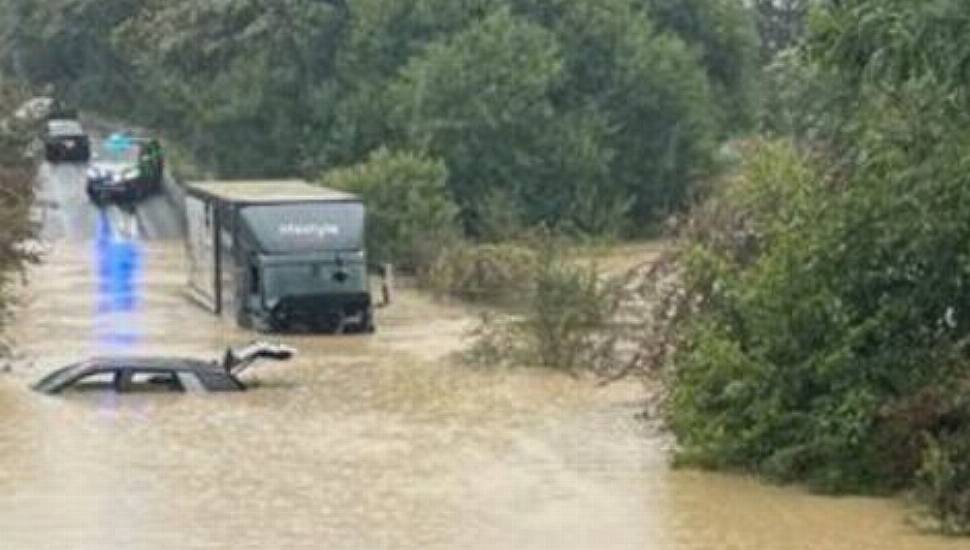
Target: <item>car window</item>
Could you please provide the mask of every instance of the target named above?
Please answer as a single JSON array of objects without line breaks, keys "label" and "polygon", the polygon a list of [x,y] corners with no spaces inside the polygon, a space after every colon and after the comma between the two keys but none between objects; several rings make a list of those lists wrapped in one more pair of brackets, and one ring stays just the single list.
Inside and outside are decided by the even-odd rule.
[{"label": "car window", "polygon": [[150,393],[182,392],[184,389],[175,372],[169,371],[134,371],[129,373],[129,377],[124,386],[125,392]]},{"label": "car window", "polygon": [[97,160],[101,162],[110,163],[129,164],[133,164],[138,161],[140,154],[140,147],[132,145],[124,148],[103,148],[99,153]]},{"label": "car window", "polygon": [[58,388],[73,377],[81,366],[75,364],[55,370],[36,383],[35,388],[45,391]]},{"label": "car window", "polygon": [[71,120],[51,120],[48,124],[48,132],[53,136],[58,136],[83,135],[83,129],[77,121]]},{"label": "car window", "polygon": [[205,388],[203,384],[196,374],[191,372],[178,372],[177,375],[178,379],[185,391],[192,393],[200,393],[205,391]]},{"label": "car window", "polygon": [[100,371],[82,376],[69,385],[68,388],[75,391],[90,391],[113,390],[115,386],[116,376],[116,371]]}]

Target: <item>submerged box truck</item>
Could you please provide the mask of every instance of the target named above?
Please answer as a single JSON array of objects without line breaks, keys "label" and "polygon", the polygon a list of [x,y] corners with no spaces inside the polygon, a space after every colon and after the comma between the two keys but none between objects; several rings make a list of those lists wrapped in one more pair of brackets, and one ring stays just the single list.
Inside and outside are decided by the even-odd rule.
[{"label": "submerged box truck", "polygon": [[[187,242],[190,292],[193,298],[214,313],[233,315],[242,327],[264,331],[307,330],[372,332],[374,328],[373,303],[365,245],[365,208],[358,196],[296,180],[276,181],[213,181],[189,183],[186,187]],[[385,280],[384,301],[389,299]]]}]

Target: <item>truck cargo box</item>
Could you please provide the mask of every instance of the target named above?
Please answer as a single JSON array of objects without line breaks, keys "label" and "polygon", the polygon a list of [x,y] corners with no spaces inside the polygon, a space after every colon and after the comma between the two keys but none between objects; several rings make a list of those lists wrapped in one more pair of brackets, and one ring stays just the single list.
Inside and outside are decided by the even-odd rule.
[{"label": "truck cargo box", "polygon": [[186,200],[187,242],[190,293],[195,300],[216,314],[232,313],[242,326],[270,330],[304,327],[328,330],[374,330],[365,247],[365,209],[360,199],[352,194],[296,180],[255,180],[251,181],[209,181],[188,183]]}]

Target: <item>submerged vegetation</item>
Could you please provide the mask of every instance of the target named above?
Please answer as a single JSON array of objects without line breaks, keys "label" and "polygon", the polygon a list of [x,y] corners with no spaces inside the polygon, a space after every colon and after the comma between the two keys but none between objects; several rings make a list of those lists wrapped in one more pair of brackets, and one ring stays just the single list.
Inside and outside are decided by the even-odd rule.
[{"label": "submerged vegetation", "polygon": [[[617,321],[626,296],[622,277],[607,277],[594,261],[577,258],[568,242],[544,230],[514,246],[489,247],[474,254],[472,263],[475,267],[472,288],[495,288],[485,294],[491,297],[505,297],[506,313],[487,312],[474,333],[475,342],[466,356],[472,364],[545,367],[575,375],[586,372],[608,377],[617,371],[622,355],[619,348],[626,331]],[[495,269],[496,265],[515,266],[514,271]],[[514,255],[513,261],[503,261],[509,255]]]}]

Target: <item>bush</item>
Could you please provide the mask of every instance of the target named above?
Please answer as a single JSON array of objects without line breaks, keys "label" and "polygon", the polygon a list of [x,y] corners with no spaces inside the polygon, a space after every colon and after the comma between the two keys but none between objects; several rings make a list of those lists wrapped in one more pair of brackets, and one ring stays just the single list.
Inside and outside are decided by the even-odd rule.
[{"label": "bush", "polygon": [[[847,0],[816,9],[803,58],[788,58],[780,68],[777,99],[792,109],[775,126],[796,133],[811,154],[783,142],[756,146],[742,175],[693,215],[678,257],[680,307],[691,314],[678,316],[671,334],[669,421],[681,444],[680,459],[687,463],[748,470],[833,491],[886,491],[919,486],[918,493],[944,530],[967,531],[968,413],[965,409],[970,335],[970,256],[965,248],[970,236],[969,78],[963,68],[970,52],[962,35],[970,5],[961,1]],[[811,91],[819,81],[830,86],[820,94]]]},{"label": "bush", "polygon": [[970,461],[966,460],[970,453],[970,415],[961,419],[964,425],[958,429],[937,437],[928,436],[921,466],[918,472],[917,483],[917,493],[920,499],[928,508],[935,527],[946,534],[961,535],[970,535]]},{"label": "bush", "polygon": [[420,274],[428,269],[442,249],[454,240],[458,232],[456,220],[457,208],[451,199],[446,188],[447,171],[442,163],[418,154],[402,152],[395,153],[382,149],[371,155],[367,162],[349,168],[334,170],[324,176],[323,183],[328,186],[353,192],[362,197],[368,209],[367,244],[371,260],[380,263],[391,262],[404,271]]},{"label": "bush", "polygon": [[486,302],[494,304],[508,303],[517,299],[527,287],[537,262],[536,252],[529,247],[513,243],[487,244],[474,244],[465,242],[454,245],[445,250],[436,258],[423,281],[428,288],[439,295],[446,295],[476,302]]},{"label": "bush", "polygon": [[[962,508],[966,492],[967,453],[961,454],[954,422],[964,430],[969,416],[952,405],[967,374],[965,345],[970,335],[970,313],[961,306],[970,300],[970,287],[958,273],[970,273],[970,261],[962,249],[970,236],[970,183],[961,166],[963,142],[948,143],[918,165],[894,148],[880,149],[862,141],[869,155],[865,172],[821,171],[817,159],[800,154],[785,142],[755,144],[742,173],[695,212],[685,229],[678,256],[681,287],[674,291],[690,314],[679,318],[674,333],[670,375],[669,422],[680,443],[680,463],[752,471],[783,481],[805,481],[819,490],[879,492],[911,487],[920,476],[931,506],[949,526],[968,519]],[[925,433],[936,443],[925,445]]]},{"label": "bush", "polygon": [[[33,203],[34,191],[34,166],[24,156],[30,139],[36,134],[36,128],[11,118],[13,110],[29,97],[23,89],[0,80],[0,328],[5,324],[13,301],[10,285],[18,274],[22,274],[25,265],[36,260],[36,255],[23,244],[35,236],[36,228],[30,217],[30,209]],[[0,344],[0,352],[7,351]]]},{"label": "bush", "polygon": [[615,371],[619,361],[618,344],[622,332],[616,323],[624,289],[618,282],[607,280],[594,265],[585,265],[568,255],[566,242],[545,235],[536,241],[532,252],[533,260],[525,265],[524,276],[520,282],[516,311],[503,315],[487,314],[474,333],[475,341],[468,354],[471,363],[489,366],[530,366],[550,368],[574,374],[585,371],[603,374]]}]

